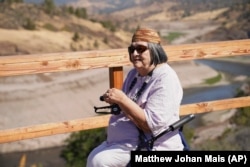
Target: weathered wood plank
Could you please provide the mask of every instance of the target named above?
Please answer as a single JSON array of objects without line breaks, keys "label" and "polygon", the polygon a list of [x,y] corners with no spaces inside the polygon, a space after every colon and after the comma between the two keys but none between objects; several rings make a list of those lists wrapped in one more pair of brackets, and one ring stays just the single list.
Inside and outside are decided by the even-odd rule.
[{"label": "weathered wood plank", "polygon": [[206,112],[211,112],[225,110],[250,106],[250,96],[246,96],[248,97],[244,97],[227,99],[203,102],[191,104],[188,104],[181,106],[180,113],[182,115],[187,115],[192,113],[194,114],[198,114]]},{"label": "weathered wood plank", "polygon": [[[82,70],[99,68],[116,67],[120,67],[124,66],[131,65],[128,58],[127,49],[114,49],[110,50],[90,51],[77,52],[59,53],[27,55],[0,56],[0,76],[6,76],[19,75],[40,73],[65,71]],[[246,39],[247,40],[239,40],[225,41],[205,43],[189,44],[181,45],[174,45],[164,46],[169,58],[169,61],[177,61],[198,59],[211,58],[215,58],[229,56],[233,56],[250,55],[250,40]]]},{"label": "weathered wood plank", "polygon": [[[87,118],[56,123],[43,124],[27,127],[15,128],[17,129],[1,130],[0,133],[0,143],[4,143],[27,139],[40,137],[54,135],[63,133],[67,133],[76,131],[93,129],[107,126],[110,115],[105,115],[103,116],[98,116]],[[244,97],[228,99],[213,101],[204,102],[193,104],[182,105],[180,111],[180,115],[197,114],[208,112],[224,110],[235,108],[250,106],[250,96],[246,96],[248,97]]]},{"label": "weathered wood plank", "polygon": [[62,122],[43,124],[25,127],[15,128],[16,129],[2,130],[0,132],[0,143],[4,143],[9,142],[21,140],[35,138],[45,136],[49,136],[59,134],[66,133],[83,130],[87,130],[107,126],[110,115],[106,115],[104,116],[100,116],[85,118],[83,119],[73,120]]},{"label": "weathered wood plank", "polygon": [[[120,67],[126,65],[130,65],[130,61],[129,63],[124,57],[128,56],[124,52],[122,55],[122,51],[112,50],[105,51],[101,51],[83,52],[61,53],[42,54],[36,55],[30,55],[8,56],[4,56],[0,57],[0,76],[5,76],[20,75],[53,72],[68,71],[79,70],[85,70],[99,68],[116,67]],[[123,50],[125,49],[120,49]]]},{"label": "weathered wood plank", "polygon": [[248,39],[244,40],[221,41],[217,42],[199,43],[194,44],[176,45],[166,46],[164,47],[168,54],[170,61],[192,60],[197,59],[217,58],[221,57],[236,56],[249,55],[250,53],[250,40]]}]

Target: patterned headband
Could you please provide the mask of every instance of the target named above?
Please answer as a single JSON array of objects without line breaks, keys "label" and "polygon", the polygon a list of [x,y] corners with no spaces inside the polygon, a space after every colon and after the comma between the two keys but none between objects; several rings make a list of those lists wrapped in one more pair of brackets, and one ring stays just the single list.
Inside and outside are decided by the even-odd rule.
[{"label": "patterned headband", "polygon": [[136,42],[141,41],[150,42],[160,44],[161,40],[158,34],[155,30],[148,28],[141,28],[137,29],[132,38],[132,42]]}]

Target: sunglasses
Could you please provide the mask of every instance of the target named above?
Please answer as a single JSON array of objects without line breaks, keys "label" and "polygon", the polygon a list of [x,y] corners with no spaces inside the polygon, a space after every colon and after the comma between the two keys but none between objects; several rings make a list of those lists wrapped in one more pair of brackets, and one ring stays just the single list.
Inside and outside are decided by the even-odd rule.
[{"label": "sunglasses", "polygon": [[136,49],[137,53],[141,54],[148,49],[148,47],[143,45],[138,45],[134,46],[132,45],[128,47],[128,50],[129,54],[135,53],[134,52]]}]

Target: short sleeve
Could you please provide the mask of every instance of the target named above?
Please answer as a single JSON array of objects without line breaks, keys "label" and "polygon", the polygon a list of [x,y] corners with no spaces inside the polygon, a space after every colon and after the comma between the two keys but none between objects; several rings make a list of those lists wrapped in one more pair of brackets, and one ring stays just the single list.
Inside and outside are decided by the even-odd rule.
[{"label": "short sleeve", "polygon": [[146,117],[147,122],[154,136],[158,134],[167,128],[171,124],[179,119],[179,109],[183,94],[182,88],[179,81],[178,77],[174,74],[170,73],[166,74],[164,74],[156,80],[150,90],[146,104],[144,109]]}]

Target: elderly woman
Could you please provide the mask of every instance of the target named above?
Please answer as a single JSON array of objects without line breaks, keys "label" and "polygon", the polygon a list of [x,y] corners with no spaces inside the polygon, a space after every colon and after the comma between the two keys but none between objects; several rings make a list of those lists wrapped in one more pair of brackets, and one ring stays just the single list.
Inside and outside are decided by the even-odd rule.
[{"label": "elderly woman", "polygon": [[[166,63],[168,58],[160,43],[161,41],[157,32],[149,28],[139,28],[133,35],[131,44],[128,49],[130,60],[134,67],[128,74],[124,82],[122,91],[115,88],[108,89],[106,93],[103,95],[104,101],[110,104],[117,104],[121,110],[120,114],[111,116],[107,131],[107,139],[90,153],[87,163],[87,167],[102,167],[106,166],[111,167],[118,167],[126,166],[130,159],[130,151],[136,149],[140,143],[139,136],[143,134],[148,137],[152,136],[156,136],[168,128],[173,123],[179,120],[179,109],[183,94],[183,91],[179,80],[174,70]],[[162,136],[154,142],[153,150],[183,150],[184,147],[178,131],[172,132]]]}]

